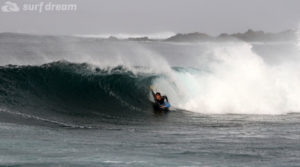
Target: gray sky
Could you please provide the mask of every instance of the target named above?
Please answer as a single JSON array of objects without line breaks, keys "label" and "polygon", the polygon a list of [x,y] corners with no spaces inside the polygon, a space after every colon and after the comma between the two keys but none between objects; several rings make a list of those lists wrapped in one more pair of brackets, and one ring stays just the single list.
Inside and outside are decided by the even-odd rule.
[{"label": "gray sky", "polygon": [[[200,32],[204,32],[214,36],[224,32],[229,33],[244,32],[250,28],[254,30],[263,30],[269,32],[278,32],[293,28],[297,28],[300,22],[300,0],[9,0],[20,7],[20,12],[11,12],[7,13],[0,11],[0,22],[1,20],[0,32],[16,32],[27,33],[50,34],[113,34],[117,33],[140,34],[146,34],[169,31],[177,33]],[[77,11],[43,11],[40,13],[37,11],[25,11],[22,9],[24,4],[37,4],[41,2],[56,4],[77,4]],[[0,6],[3,6],[7,0],[0,0]]]}]

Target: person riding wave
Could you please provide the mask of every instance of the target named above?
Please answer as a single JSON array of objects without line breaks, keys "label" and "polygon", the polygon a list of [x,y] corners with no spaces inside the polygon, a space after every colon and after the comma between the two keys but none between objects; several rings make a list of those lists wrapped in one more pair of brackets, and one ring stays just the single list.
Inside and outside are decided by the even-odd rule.
[{"label": "person riding wave", "polygon": [[164,106],[165,100],[169,103],[167,96],[160,96],[162,95],[158,92],[154,93],[153,88],[154,87],[150,86],[151,91],[154,98],[156,105],[157,103],[160,107],[164,109],[166,107]]}]

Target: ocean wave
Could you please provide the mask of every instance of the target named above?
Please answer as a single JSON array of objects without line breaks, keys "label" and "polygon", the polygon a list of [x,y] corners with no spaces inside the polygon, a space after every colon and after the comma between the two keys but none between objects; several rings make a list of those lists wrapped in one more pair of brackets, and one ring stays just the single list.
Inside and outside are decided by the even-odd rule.
[{"label": "ocean wave", "polygon": [[59,61],[46,64],[39,66],[15,66],[11,65],[0,68],[1,79],[0,77],[0,101],[1,106],[26,115],[30,115],[30,117],[57,121],[68,117],[87,118],[97,118],[106,122],[114,122],[114,120],[126,120],[126,118],[132,119],[141,119],[150,114],[149,109],[151,102],[149,99],[149,86],[156,75],[148,75],[134,74],[122,66],[108,69],[92,68],[86,63],[79,64],[71,63],[64,61]]},{"label": "ocean wave", "polygon": [[[253,45],[242,42],[216,43],[185,45],[137,43],[125,42],[112,43],[94,40],[90,41],[63,41],[57,42],[38,38],[39,44],[19,43],[16,48],[12,47],[9,42],[2,46],[4,51],[0,54],[2,65],[0,69],[0,104],[5,107],[21,110],[32,115],[45,115],[45,117],[62,114],[76,117],[93,117],[97,115],[105,120],[109,117],[118,118],[143,118],[152,113],[150,104],[152,99],[149,88],[152,84],[161,93],[168,96],[173,108],[192,112],[208,114],[284,114],[300,111],[300,106],[298,101],[300,92],[299,63],[299,55],[296,51],[291,54],[287,51],[296,48],[281,46],[284,50],[277,55],[272,51],[269,57],[260,55],[253,50]],[[276,50],[277,46],[264,46],[266,50],[260,53],[266,54],[267,51]],[[270,59],[277,59],[276,63],[266,62]]]}]

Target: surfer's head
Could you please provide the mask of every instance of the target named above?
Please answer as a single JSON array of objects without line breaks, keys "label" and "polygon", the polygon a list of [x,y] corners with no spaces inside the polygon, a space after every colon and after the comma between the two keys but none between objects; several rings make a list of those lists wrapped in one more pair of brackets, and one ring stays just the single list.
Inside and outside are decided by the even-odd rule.
[{"label": "surfer's head", "polygon": [[155,95],[155,97],[157,100],[161,100],[161,95],[158,91]]}]

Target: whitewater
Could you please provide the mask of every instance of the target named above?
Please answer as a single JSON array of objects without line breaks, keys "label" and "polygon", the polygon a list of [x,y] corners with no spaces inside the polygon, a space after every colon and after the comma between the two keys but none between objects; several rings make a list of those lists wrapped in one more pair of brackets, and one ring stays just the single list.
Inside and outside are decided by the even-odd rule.
[{"label": "whitewater", "polygon": [[[151,166],[294,166],[299,164],[299,142],[300,96],[300,45],[296,42],[270,43],[222,42],[188,43],[176,43],[157,41],[151,42],[115,41],[89,36],[48,36],[7,33],[1,33],[0,38],[0,134],[0,150],[0,166]],[[172,105],[169,112],[155,112],[152,107],[153,100],[149,88],[150,84],[163,95],[167,95]],[[154,38],[160,38],[163,34],[153,34]]]}]

